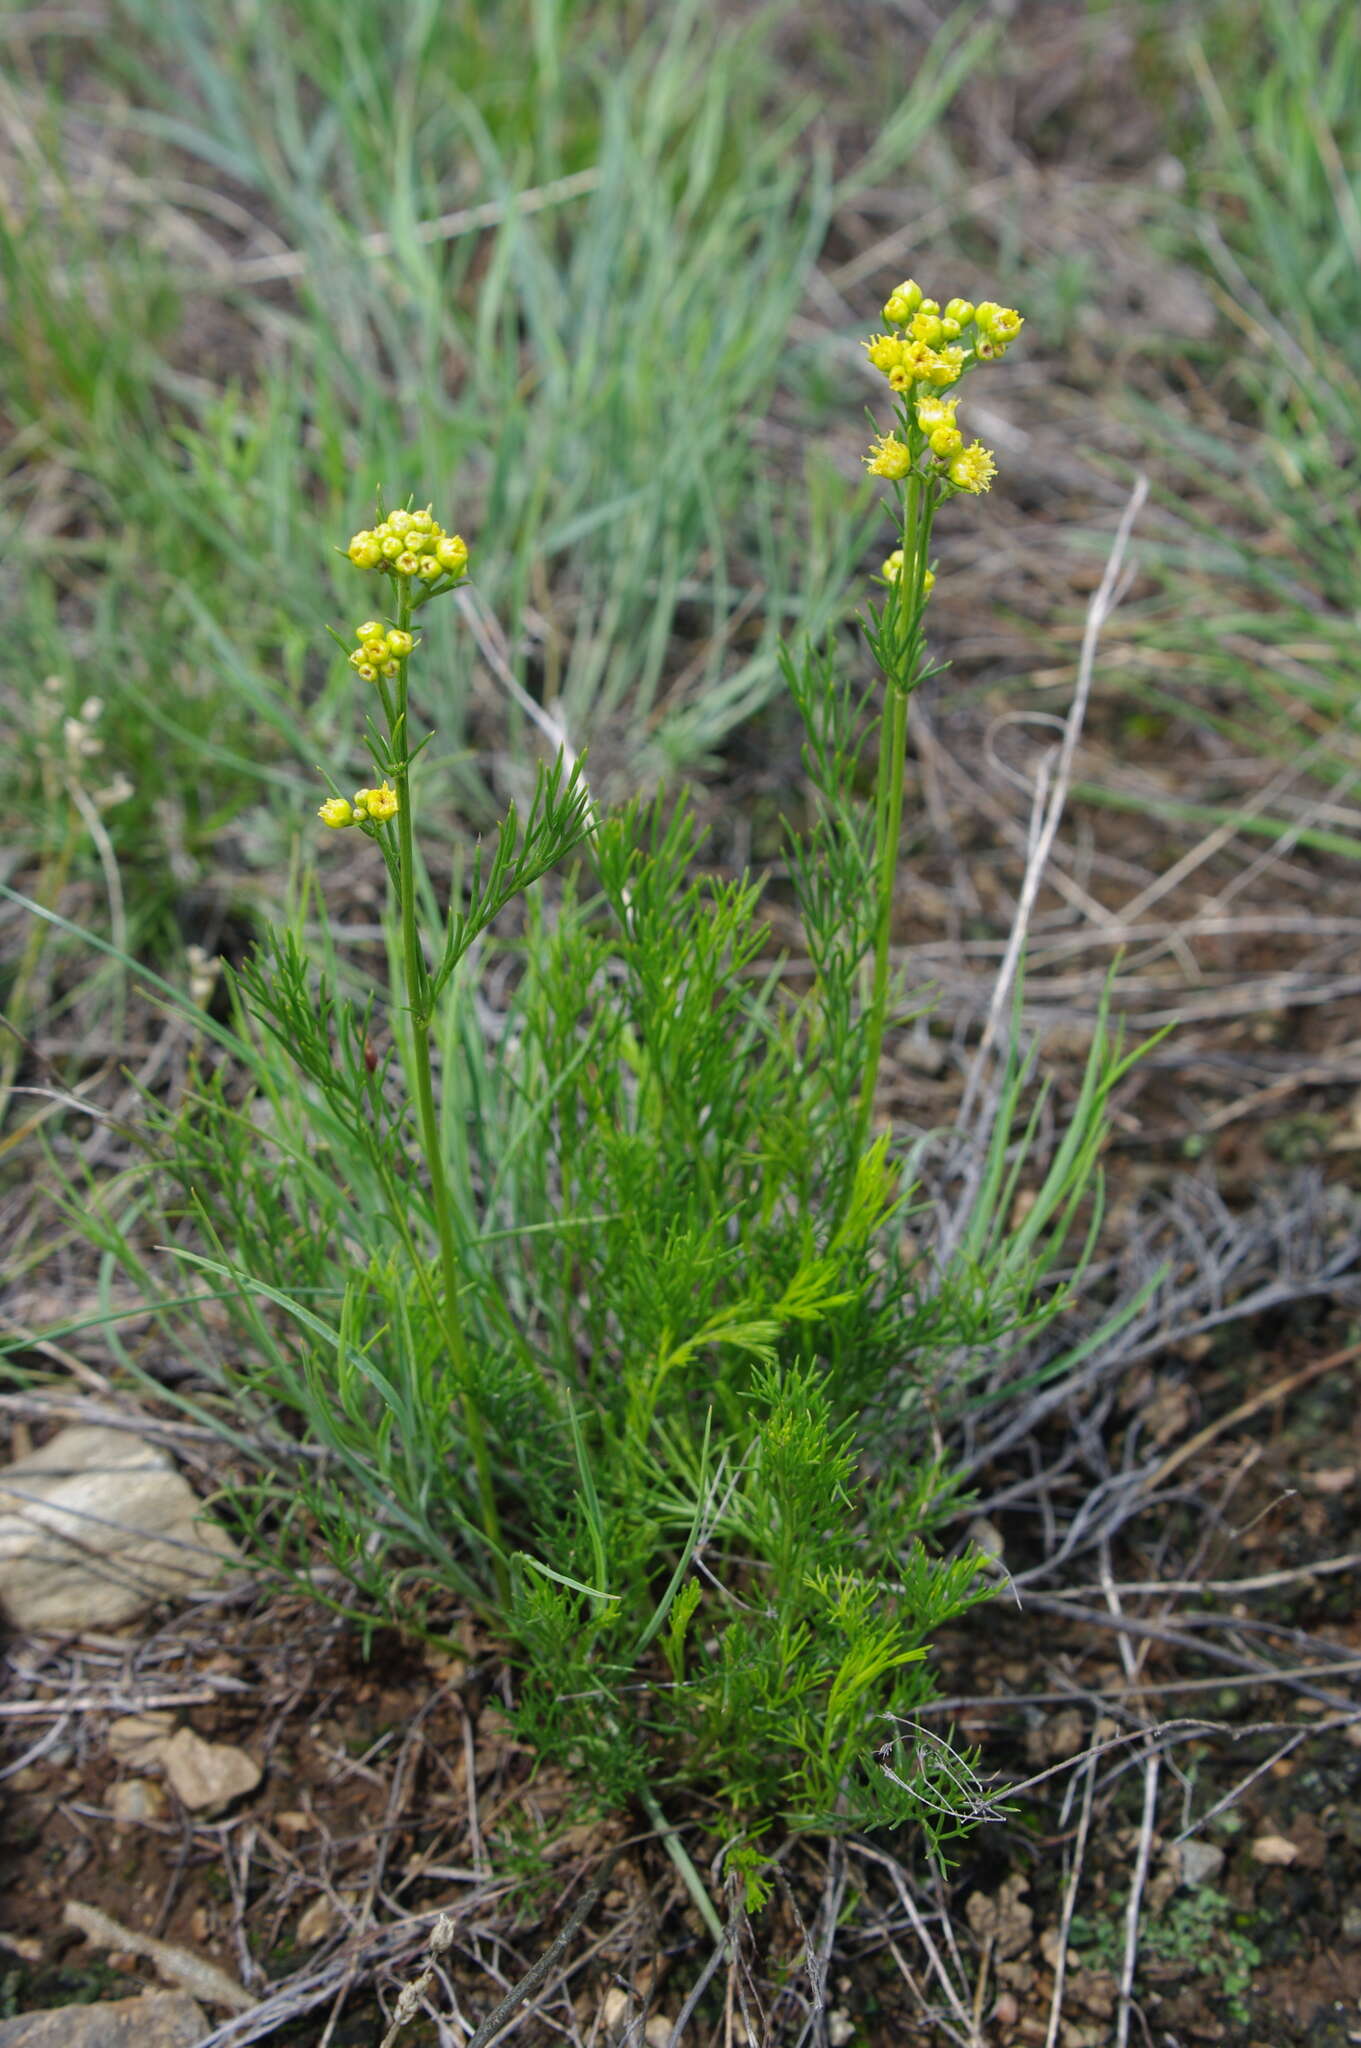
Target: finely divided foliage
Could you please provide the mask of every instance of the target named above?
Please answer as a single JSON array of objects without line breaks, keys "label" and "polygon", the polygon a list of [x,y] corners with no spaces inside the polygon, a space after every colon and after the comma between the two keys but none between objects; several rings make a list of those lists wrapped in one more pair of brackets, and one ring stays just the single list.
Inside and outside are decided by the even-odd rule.
[{"label": "finely divided foliage", "polygon": [[[430,675],[423,611],[465,581],[469,549],[426,508],[382,509],[344,551],[370,584],[370,614],[342,642],[366,692],[374,785],[320,804],[325,826],[367,836],[389,879],[387,976],[362,992],[334,943],[319,885],[292,926],[270,937],[234,981],[236,1018],[178,1110],[152,1111],[162,1179],[180,1190],[179,1252],[232,1322],[199,1350],[225,1399],[204,1398],[254,1469],[233,1496],[260,1553],[307,1575],[321,1545],[375,1615],[438,1638],[468,1606],[515,1660],[518,1730],[604,1803],[637,1798],[657,1821],[682,1790],[726,1841],[753,1902],[779,1831],[912,1821],[938,1845],[978,1813],[966,1766],[942,1743],[918,1740],[912,1715],[931,1694],[931,1632],[985,1594],[976,1559],[935,1540],[958,1497],[923,1425],[968,1386],[970,1355],[1052,1319],[1069,1297],[1050,1272],[1092,1180],[1118,1054],[1100,1035],[1069,1136],[1016,1234],[1005,1219],[1016,1182],[1020,1074],[1007,1085],[961,1248],[936,1263],[909,1232],[915,1185],[889,1134],[871,1130],[883,1036],[896,1011],[888,941],[902,812],[906,700],[930,669],[924,634],[932,518],[945,501],[988,488],[993,457],[965,441],[940,391],[1000,357],[1021,323],[1007,308],[929,300],[910,282],[893,294],[870,352],[892,388],[893,422],[867,459],[891,484],[895,541],[864,623],[883,691],[856,690],[825,651],[786,657],[785,675],[806,727],[813,820],[789,854],[813,977],[795,983],[772,953],[756,880],[706,874],[700,829],[684,799],[598,804],[583,764],[542,764],[526,815],[511,808],[439,913],[421,857],[423,746],[414,723]],[[157,1293],[130,1230],[105,1218],[108,1249]],[[873,800],[855,794],[867,759],[877,760]],[[703,1911],[708,1897],[672,1836]]]}]

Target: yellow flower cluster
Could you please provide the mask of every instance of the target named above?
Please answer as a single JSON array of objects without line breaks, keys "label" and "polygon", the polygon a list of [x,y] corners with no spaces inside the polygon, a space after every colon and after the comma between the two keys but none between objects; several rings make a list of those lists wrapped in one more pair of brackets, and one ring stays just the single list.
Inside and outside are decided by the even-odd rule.
[{"label": "yellow flower cluster", "polygon": [[376,528],[361,530],[352,537],[345,552],[357,567],[368,569],[378,568],[397,576],[420,579],[431,586],[446,578],[457,582],[466,572],[469,554],[466,542],[458,534],[446,534],[428,507],[417,511],[399,509],[389,514]]},{"label": "yellow flower cluster", "polygon": [[[1024,323],[1020,313],[991,301],[975,302],[953,297],[943,306],[909,278],[890,293],[882,312],[891,332],[873,335],[864,343],[871,365],[883,374],[900,401],[899,430],[876,438],[864,459],[870,474],[898,483],[909,476],[925,455],[925,471],[956,491],[977,495],[989,489],[997,470],[993,454],[978,441],[966,446],[956,418],[958,399],[942,395],[977,363],[999,360]],[[885,580],[896,580],[885,565]]]},{"label": "yellow flower cluster", "polygon": [[401,663],[411,652],[415,644],[413,636],[403,629],[385,627],[381,622],[369,620],[355,628],[355,637],[359,644],[347,657],[363,681],[373,682],[379,677],[392,680],[399,675]]},{"label": "yellow flower cluster", "polygon": [[399,808],[398,793],[385,781],[376,789],[360,789],[355,792],[353,803],[341,797],[330,798],[319,807],[318,815],[324,824],[333,829],[340,829],[353,825],[362,825],[366,822],[382,823],[392,818]]},{"label": "yellow flower cluster", "polygon": [[885,323],[898,332],[872,335],[865,345],[871,364],[886,376],[892,389],[903,393],[919,383],[938,388],[952,385],[974,361],[997,361],[1023,325],[1021,314],[990,301],[976,303],[955,297],[944,305],[924,295],[920,286],[909,278],[890,294],[882,309]]}]

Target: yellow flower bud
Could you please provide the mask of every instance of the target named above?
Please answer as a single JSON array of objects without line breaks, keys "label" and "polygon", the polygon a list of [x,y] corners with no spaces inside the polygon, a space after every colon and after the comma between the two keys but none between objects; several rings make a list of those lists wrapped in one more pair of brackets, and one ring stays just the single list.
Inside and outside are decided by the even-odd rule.
[{"label": "yellow flower bud", "polygon": [[380,630],[375,636],[365,640],[362,644],[361,651],[365,660],[369,662],[377,662],[382,660],[387,653],[386,644]]},{"label": "yellow flower bud", "polygon": [[337,797],[323,802],[319,808],[318,815],[322,822],[332,829],[341,829],[354,823],[354,815],[350,803],[343,798]]},{"label": "yellow flower bud", "polygon": [[386,650],[394,657],[405,657],[410,654],[414,645],[413,635],[403,629],[394,628],[388,630],[385,636]]},{"label": "yellow flower bud", "polygon": [[364,530],[353,536],[346,550],[348,557],[355,566],[366,569],[376,567],[381,558],[380,547],[376,537],[370,530]]},{"label": "yellow flower bud", "polygon": [[956,297],[949,300],[944,309],[944,319],[956,323],[961,328],[975,319],[975,308],[973,303],[963,298]]},{"label": "yellow flower bud", "polygon": [[388,657],[379,664],[379,672],[385,679],[392,680],[400,676],[401,670],[400,662],[396,658]]},{"label": "yellow flower bud", "polygon": [[418,572],[424,581],[431,583],[437,582],[444,573],[438,558],[433,554],[426,553],[420,556],[418,562]]},{"label": "yellow flower bud", "polygon": [[399,535],[405,535],[413,525],[414,521],[412,513],[400,508],[388,514],[387,523],[390,531]]},{"label": "yellow flower bud", "polygon": [[404,544],[400,536],[389,532],[383,535],[380,545],[381,555],[385,560],[394,561],[404,550]]},{"label": "yellow flower bud", "polygon": [[356,665],[356,672],[364,682],[373,682],[376,678],[377,670],[373,662],[364,657]]},{"label": "yellow flower bud", "polygon": [[403,549],[395,556],[393,565],[399,575],[410,577],[418,573],[420,565],[419,558],[408,549]]},{"label": "yellow flower bud", "polygon": [[926,315],[939,315],[940,311],[939,301],[931,297],[923,297],[917,310]]},{"label": "yellow flower bud", "polygon": [[454,534],[442,538],[436,543],[435,554],[440,566],[446,574],[453,576],[462,575],[466,569],[469,557],[468,546],[461,536]]},{"label": "yellow flower bud", "polygon": [[383,628],[380,622],[371,620],[363,623],[355,628],[355,637],[361,644],[369,640],[382,635]]},{"label": "yellow flower bud", "polygon": [[374,822],[385,822],[395,815],[399,807],[399,800],[396,792],[384,781],[381,787],[364,792],[366,814]]},{"label": "yellow flower bud", "polygon": [[428,507],[423,510],[414,511],[410,516],[410,530],[428,533],[432,530],[434,524],[432,510]]},{"label": "yellow flower bud", "polygon": [[929,436],[929,445],[933,454],[940,459],[945,459],[955,456],[963,447],[963,438],[959,429],[952,424],[944,424],[935,429]]},{"label": "yellow flower bud", "polygon": [[933,348],[943,339],[942,324],[940,319],[936,314],[919,311],[911,322],[910,331],[913,339]]},{"label": "yellow flower bud", "polygon": [[[888,583],[897,583],[902,579],[904,563],[903,550],[900,548],[893,551],[882,564],[881,573],[883,580]],[[923,596],[929,595],[936,580],[934,572],[928,569],[923,574],[922,591]]]}]

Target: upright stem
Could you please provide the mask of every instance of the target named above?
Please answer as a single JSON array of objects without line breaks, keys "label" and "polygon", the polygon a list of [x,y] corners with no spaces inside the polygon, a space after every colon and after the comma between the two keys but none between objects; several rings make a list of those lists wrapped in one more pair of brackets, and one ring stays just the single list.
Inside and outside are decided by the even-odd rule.
[{"label": "upright stem", "polygon": [[916,471],[906,481],[902,538],[902,567],[891,608],[895,658],[892,670],[885,669],[887,697],[877,769],[876,803],[876,923],[864,1066],[857,1108],[851,1169],[867,1147],[886,1023],[894,888],[900,847],[909,700],[918,673],[923,639],[921,623],[933,506],[928,480]]},{"label": "upright stem", "polygon": [[[413,817],[410,799],[408,719],[408,662],[401,658],[391,736],[394,773],[398,797],[399,891],[403,968],[410,1019],[417,1106],[439,1244],[442,1289],[441,1318],[447,1348],[458,1384],[462,1418],[475,1466],[483,1530],[491,1550],[498,1591],[504,1604],[509,1589],[485,1431],[470,1382],[469,1358],[459,1305],[460,1268],[434,1089],[430,1045],[432,1014],[429,973],[421,946],[417,920]],[[413,608],[409,579],[397,578],[399,627],[409,632]]]}]

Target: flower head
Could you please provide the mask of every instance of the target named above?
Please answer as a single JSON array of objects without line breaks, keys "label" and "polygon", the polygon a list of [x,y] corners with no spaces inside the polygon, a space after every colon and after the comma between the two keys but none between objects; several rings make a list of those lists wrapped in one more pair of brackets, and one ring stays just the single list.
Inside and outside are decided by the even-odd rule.
[{"label": "flower head", "polygon": [[946,387],[957,381],[963,372],[966,363],[965,350],[953,345],[949,345],[933,352],[930,366],[926,374],[932,384],[939,387]]},{"label": "flower head", "polygon": [[360,789],[354,793],[354,810],[359,820],[368,819],[375,822],[385,822],[395,815],[399,807],[398,793],[385,781],[376,789]]},{"label": "flower head", "polygon": [[993,453],[976,441],[950,461],[947,473],[950,480],[960,491],[975,495],[988,491],[996,474],[996,465]]},{"label": "flower head", "polygon": [[355,820],[354,812],[349,802],[340,796],[326,800],[319,808],[318,815],[324,824],[333,829],[339,829],[350,826]]},{"label": "flower head", "polygon": [[[389,573],[408,578],[417,577],[434,586],[447,577],[457,580],[467,571],[468,547],[458,534],[446,534],[429,507],[419,510],[397,508],[371,529],[363,529],[353,537],[346,550],[350,560],[362,568],[386,568]],[[383,630],[375,621],[358,630],[361,641]]]},{"label": "flower head", "polygon": [[898,337],[885,334],[876,334],[868,338],[863,344],[872,367],[886,374],[899,364],[903,344]]},{"label": "flower head", "polygon": [[927,391],[917,396],[914,409],[918,426],[928,435],[940,427],[951,427],[955,425],[959,399],[942,399],[932,391]]},{"label": "flower head", "polygon": [[912,467],[912,455],[910,449],[893,432],[879,437],[873,442],[867,455],[863,458],[870,474],[896,481],[907,476]]},{"label": "flower head", "polygon": [[990,300],[978,304],[974,312],[974,319],[979,330],[1003,347],[1016,338],[1023,324],[1023,317],[1013,308],[1003,307]]}]

